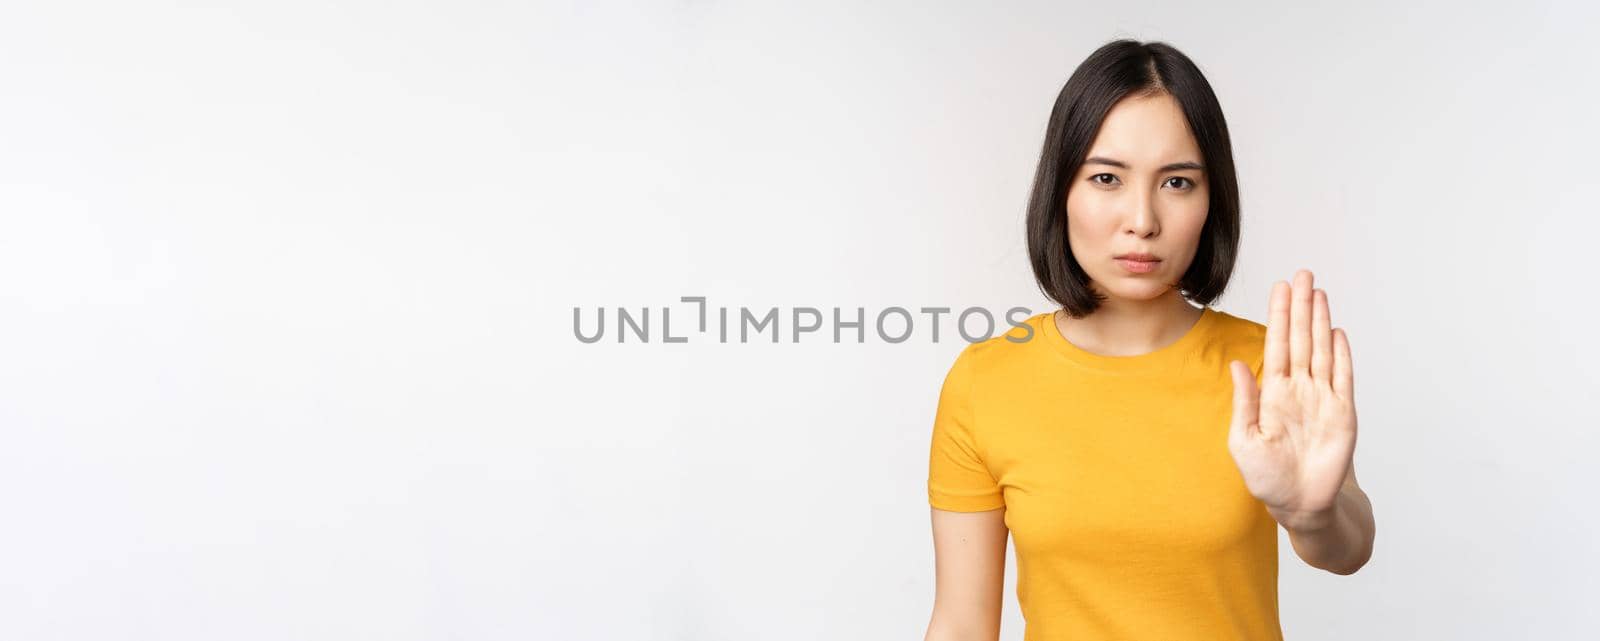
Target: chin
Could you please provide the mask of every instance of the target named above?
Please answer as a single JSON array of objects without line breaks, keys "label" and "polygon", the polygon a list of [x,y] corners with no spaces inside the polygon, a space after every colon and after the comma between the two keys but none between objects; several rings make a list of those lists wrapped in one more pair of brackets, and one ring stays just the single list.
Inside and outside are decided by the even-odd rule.
[{"label": "chin", "polygon": [[1109,296],[1120,299],[1129,300],[1150,300],[1158,298],[1166,294],[1171,288],[1167,283],[1150,277],[1150,274],[1136,277],[1125,276],[1112,280],[1105,280],[1095,281],[1101,284],[1102,291]]}]

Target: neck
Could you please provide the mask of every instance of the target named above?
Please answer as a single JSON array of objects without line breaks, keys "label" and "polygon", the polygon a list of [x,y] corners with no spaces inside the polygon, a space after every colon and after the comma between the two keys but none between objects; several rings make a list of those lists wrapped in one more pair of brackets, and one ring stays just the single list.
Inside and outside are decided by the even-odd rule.
[{"label": "neck", "polygon": [[1069,317],[1063,310],[1055,314],[1058,329],[1071,343],[1094,353],[1110,356],[1131,356],[1152,352],[1176,341],[1189,331],[1202,315],[1204,310],[1186,301],[1176,289],[1169,289],[1165,294],[1149,300],[1135,300],[1108,296],[1097,310],[1081,319]]}]

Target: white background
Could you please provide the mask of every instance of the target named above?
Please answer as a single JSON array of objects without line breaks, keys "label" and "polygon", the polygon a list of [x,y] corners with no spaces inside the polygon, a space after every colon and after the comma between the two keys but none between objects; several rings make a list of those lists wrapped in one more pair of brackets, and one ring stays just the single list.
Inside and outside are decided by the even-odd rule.
[{"label": "white background", "polygon": [[[1187,3],[583,3],[7,3],[0,12],[0,638],[13,639],[920,639],[931,611],[933,562],[925,490],[928,440],[939,384],[962,343],[947,323],[937,344],[924,327],[905,343],[833,343],[826,333],[774,343],[579,343],[572,331],[572,308],[675,307],[674,334],[687,334],[690,295],[733,308],[1047,307],[1027,267],[1022,215],[1050,107],[1067,75],[1095,48],[1116,36],[1169,41],[1197,61],[1219,94],[1232,132],[1243,197],[1243,251],[1222,310],[1263,323],[1270,283],[1310,267],[1352,341],[1361,421],[1357,465],[1379,527],[1372,562],[1348,578],[1308,568],[1282,540],[1282,626],[1293,640],[1574,638],[1597,627],[1597,528],[1596,207],[1595,6],[1576,3],[1291,8]],[[1022,637],[1009,566],[1003,639]]]}]

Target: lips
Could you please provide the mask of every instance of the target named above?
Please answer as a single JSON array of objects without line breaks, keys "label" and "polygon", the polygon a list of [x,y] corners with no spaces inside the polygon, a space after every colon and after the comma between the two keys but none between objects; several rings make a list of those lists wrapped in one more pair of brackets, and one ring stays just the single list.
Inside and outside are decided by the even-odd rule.
[{"label": "lips", "polygon": [[1146,274],[1154,272],[1159,264],[1160,260],[1145,261],[1123,258],[1119,258],[1115,260],[1123,269],[1130,273],[1137,274]]},{"label": "lips", "polygon": [[1147,274],[1154,273],[1160,263],[1161,259],[1152,254],[1145,252],[1128,252],[1115,257],[1116,262],[1126,272],[1132,274]]}]

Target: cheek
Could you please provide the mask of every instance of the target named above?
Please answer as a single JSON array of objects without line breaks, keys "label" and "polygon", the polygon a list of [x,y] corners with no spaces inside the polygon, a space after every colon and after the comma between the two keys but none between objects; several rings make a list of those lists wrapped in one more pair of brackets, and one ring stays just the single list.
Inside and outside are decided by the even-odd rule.
[{"label": "cheek", "polygon": [[1209,201],[1203,193],[1175,207],[1173,223],[1181,229],[1185,236],[1196,238],[1200,236],[1208,215]]},{"label": "cheek", "polygon": [[1108,202],[1105,194],[1086,189],[1074,189],[1067,197],[1067,225],[1070,232],[1093,233],[1117,224],[1114,207]]},{"label": "cheek", "polygon": [[1185,208],[1174,212],[1165,227],[1172,236],[1170,240],[1175,261],[1173,267],[1183,271],[1187,270],[1199,250],[1199,245],[1207,215],[1207,206]]},{"label": "cheek", "polygon": [[1103,209],[1095,206],[1091,198],[1081,197],[1069,198],[1066,216],[1066,223],[1069,244],[1074,254],[1081,256],[1095,253],[1095,247],[1105,235],[1104,225],[1108,217],[1103,215]]}]

